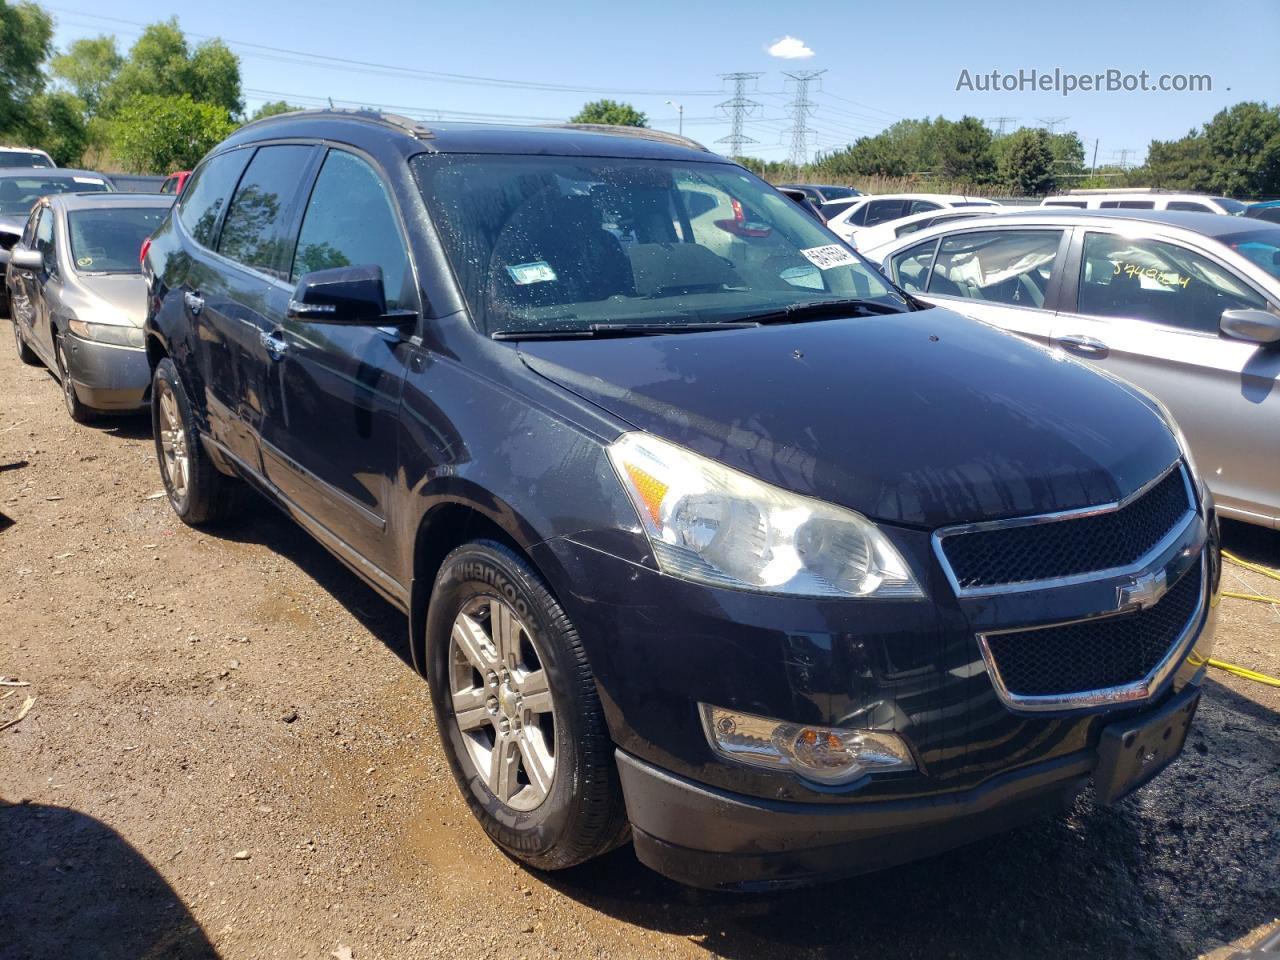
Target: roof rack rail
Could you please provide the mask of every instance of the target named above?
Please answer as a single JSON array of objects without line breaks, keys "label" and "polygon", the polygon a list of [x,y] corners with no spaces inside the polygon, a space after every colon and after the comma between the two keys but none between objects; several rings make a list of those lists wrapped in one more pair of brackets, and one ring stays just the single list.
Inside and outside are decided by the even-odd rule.
[{"label": "roof rack rail", "polygon": [[360,108],[326,108],[321,108],[296,110],[257,119],[243,125],[241,129],[284,118],[308,116],[320,117],[327,116],[358,120],[392,127],[419,139],[432,139],[434,135],[430,128],[418,121],[400,115]]},{"label": "roof rack rail", "polygon": [[702,152],[712,153],[709,149],[699,142],[684,136],[649,128],[624,125],[581,123],[570,122],[540,125],[549,128],[566,129],[610,134],[650,140],[689,148]]}]

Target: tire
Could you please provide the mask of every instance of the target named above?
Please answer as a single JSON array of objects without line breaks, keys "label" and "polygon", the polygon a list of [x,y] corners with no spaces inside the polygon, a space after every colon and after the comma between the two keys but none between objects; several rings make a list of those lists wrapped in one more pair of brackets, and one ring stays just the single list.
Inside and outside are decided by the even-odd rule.
[{"label": "tire", "polygon": [[[435,714],[452,772],[470,809],[491,839],[509,856],[540,870],[562,870],[598,856],[625,842],[629,831],[610,739],[592,673],[573,624],[528,562],[508,547],[492,541],[478,541],[457,548],[445,558],[436,579],[427,612],[426,666]],[[515,638],[515,643],[494,643],[494,616],[513,615],[515,626],[497,634]],[[466,615],[470,624],[460,628],[472,655],[455,639],[455,628]],[[546,765],[547,753],[551,754],[549,783],[529,766]],[[492,764],[494,753],[518,758],[511,764]],[[487,677],[476,664],[495,668]],[[548,704],[550,717],[537,709]],[[486,759],[484,744],[492,743]]]},{"label": "tire", "polygon": [[153,372],[151,405],[153,434],[162,480],[170,505],[181,520],[191,526],[200,526],[228,521],[238,512],[242,487],[240,482],[220,472],[210,459],[194,427],[189,401],[174,363],[167,357],[162,359]]},{"label": "tire", "polygon": [[98,415],[96,411],[82,403],[77,396],[73,382],[68,372],[65,350],[62,337],[55,339],[55,348],[56,360],[58,368],[57,372],[64,401],[64,405],[70,417],[74,422],[83,424],[88,423],[96,419]]},{"label": "tire", "polygon": [[28,365],[37,365],[39,361],[38,357],[35,353],[26,343],[22,335],[19,323],[16,319],[12,319],[12,323],[17,355],[22,363]]}]

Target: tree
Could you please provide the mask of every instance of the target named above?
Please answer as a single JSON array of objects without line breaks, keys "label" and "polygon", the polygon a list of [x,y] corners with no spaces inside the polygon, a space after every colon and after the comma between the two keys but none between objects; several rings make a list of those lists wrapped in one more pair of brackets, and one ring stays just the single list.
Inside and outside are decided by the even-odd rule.
[{"label": "tree", "polygon": [[1211,178],[1209,150],[1207,140],[1193,129],[1185,137],[1171,141],[1152,141],[1149,146],[1145,165],[1136,175],[1157,187],[1197,191],[1208,191]]},{"label": "tree", "polygon": [[54,57],[50,65],[52,75],[65,83],[84,105],[85,115],[92,116],[97,114],[105,92],[115,80],[125,62],[117,47],[114,37],[103,35],[93,38],[83,38],[74,42],[66,52]]},{"label": "tree", "polygon": [[1217,113],[1204,127],[1203,135],[1206,145],[1210,171],[1209,188],[1213,191],[1237,197],[1257,196],[1280,192],[1280,108],[1257,102],[1243,102]]},{"label": "tree", "polygon": [[28,121],[32,98],[43,90],[45,81],[40,67],[51,51],[52,33],[52,20],[41,8],[30,2],[11,3],[0,0],[0,133],[12,133]]},{"label": "tree", "polygon": [[193,168],[204,154],[233,131],[236,125],[225,108],[214,104],[197,102],[187,95],[174,97],[146,94],[138,97],[115,113],[111,121],[111,139],[117,160],[133,173],[167,173],[173,170]]},{"label": "tree", "polygon": [[629,104],[606,99],[586,103],[579,112],[570,119],[570,123],[614,125],[642,127],[647,126],[647,116]]},{"label": "tree", "polygon": [[102,94],[102,110],[109,115],[124,109],[137,98],[142,96],[187,97],[194,101],[216,105],[232,115],[238,115],[243,109],[238,58],[219,40],[206,41],[191,52],[176,19],[148,26],[130,51],[128,59]]},{"label": "tree", "polygon": [[976,117],[966,116],[957,122],[947,124],[941,131],[939,152],[943,176],[973,183],[984,183],[991,180],[995,172],[995,163],[992,153],[993,136],[988,128]]},{"label": "tree", "polygon": [[1000,172],[1002,180],[1015,192],[1026,195],[1040,195],[1049,193],[1055,188],[1054,157],[1048,133],[1042,129],[1022,128],[1010,135],[1004,147]]},{"label": "tree", "polygon": [[75,94],[64,91],[51,91],[32,97],[30,114],[24,126],[26,132],[25,141],[46,150],[59,166],[78,166],[92,139],[85,119],[86,106]]},{"label": "tree", "polygon": [[247,122],[298,110],[302,108],[290,104],[283,100],[264,102],[252,115],[250,115]]}]

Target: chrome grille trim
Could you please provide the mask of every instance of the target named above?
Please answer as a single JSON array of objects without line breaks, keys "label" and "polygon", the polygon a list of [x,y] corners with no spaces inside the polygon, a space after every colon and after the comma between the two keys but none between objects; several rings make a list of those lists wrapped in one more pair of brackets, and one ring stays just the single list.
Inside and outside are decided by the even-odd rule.
[{"label": "chrome grille trim", "polygon": [[[962,598],[1038,591],[1142,572],[1160,555],[1181,537],[1197,515],[1198,502],[1187,470],[1179,458],[1148,482],[1122,499],[1107,504],[1031,516],[949,526],[936,529],[931,537],[934,553],[956,596]],[[945,553],[943,541],[952,536],[1078,519],[1118,511],[1147,494],[1175,470],[1180,470],[1189,505],[1188,510],[1148,552],[1128,565],[1090,571],[1066,576],[993,585],[962,587]]]}]

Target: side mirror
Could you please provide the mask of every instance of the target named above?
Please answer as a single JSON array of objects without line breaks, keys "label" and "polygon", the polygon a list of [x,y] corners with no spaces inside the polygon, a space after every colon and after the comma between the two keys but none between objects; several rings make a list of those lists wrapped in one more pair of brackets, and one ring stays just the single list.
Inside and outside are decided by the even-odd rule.
[{"label": "side mirror", "polygon": [[17,244],[10,252],[10,263],[15,269],[24,270],[42,270],[45,263],[43,253]]},{"label": "side mirror", "polygon": [[304,275],[299,281],[288,306],[288,317],[315,322],[360,325],[377,325],[383,322],[387,311],[381,266],[371,264],[319,270]]},{"label": "side mirror", "polygon": [[1227,336],[1239,340],[1259,344],[1271,344],[1280,341],[1280,316],[1265,310],[1247,308],[1243,309],[1229,309],[1222,312],[1220,320],[1220,331]]}]

